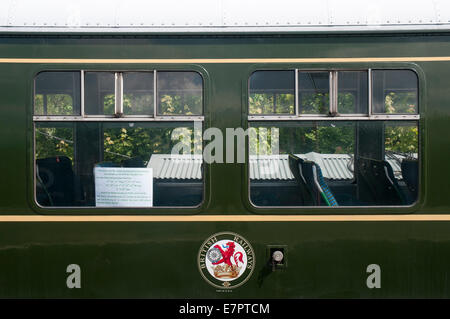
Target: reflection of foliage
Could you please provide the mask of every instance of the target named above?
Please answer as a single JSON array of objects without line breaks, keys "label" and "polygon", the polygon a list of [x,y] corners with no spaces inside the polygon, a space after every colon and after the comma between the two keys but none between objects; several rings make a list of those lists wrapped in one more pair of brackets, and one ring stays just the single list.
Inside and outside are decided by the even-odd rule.
[{"label": "reflection of foliage", "polygon": [[418,153],[418,130],[417,126],[386,126],[385,131],[385,147],[386,151],[390,151],[400,153]]},{"label": "reflection of foliage", "polygon": [[250,95],[249,100],[250,114],[256,114],[260,115],[269,114],[295,114],[295,105],[294,94],[265,94],[255,93]]},{"label": "reflection of foliage", "polygon": [[308,127],[255,127],[256,134],[253,136],[250,135],[250,147],[254,154],[262,155],[267,154],[274,154],[275,150],[270,147],[278,145],[280,154],[293,153],[297,154],[313,152],[333,154],[350,153],[354,153],[354,125],[340,126],[330,125],[319,125],[315,124]]},{"label": "reflection of foliage", "polygon": [[302,93],[299,102],[300,113],[305,114],[328,114],[329,110],[329,93]]},{"label": "reflection of foliage", "polygon": [[[129,128],[109,128],[104,130],[104,160],[119,163],[126,158],[140,157],[143,161],[148,161],[152,153],[163,154],[170,154],[174,145],[181,141],[188,143],[188,147],[193,152],[194,145],[191,141],[193,128],[147,128],[143,127]],[[172,132],[175,130],[181,130],[186,134],[180,134],[172,141]]]},{"label": "reflection of foliage", "polygon": [[[328,154],[354,154],[355,148],[355,125],[317,124],[317,123],[307,127],[272,127],[256,128],[257,135],[249,142],[258,147],[254,149],[260,154],[272,154],[271,145],[273,137],[270,135],[271,129],[279,133],[279,154],[292,153],[302,154],[310,152],[314,152]],[[407,153],[409,154],[418,152],[418,127],[413,125],[402,126],[391,124],[384,122],[389,124],[385,126],[385,150],[400,153]]]},{"label": "reflection of foliage", "polygon": [[263,155],[276,154],[277,150],[273,149],[272,146],[274,147],[280,143],[280,137],[279,128],[273,127],[252,127],[249,136],[249,151],[251,155]]},{"label": "reflection of foliage", "polygon": [[45,113],[44,106],[44,94],[36,94],[34,99],[35,111],[35,115],[72,115],[74,114],[72,98],[69,94],[49,94],[45,95],[47,104],[46,107],[47,109]]},{"label": "reflection of foliage", "polygon": [[106,96],[105,94],[103,101],[104,105],[103,114],[107,114],[110,115],[115,113],[115,95],[113,94],[107,94]]},{"label": "reflection of foliage", "polygon": [[417,113],[417,96],[415,92],[389,92],[385,97],[385,112],[389,114],[395,114],[402,113],[413,114]]},{"label": "reflection of foliage", "polygon": [[356,106],[356,102],[355,95],[351,93],[339,93],[338,96],[338,112],[342,114],[346,114],[357,113]]},{"label": "reflection of foliage", "polygon": [[305,136],[307,140],[309,139],[312,144],[305,153],[312,151],[320,153],[334,154],[349,153],[354,153],[354,126],[352,125],[350,126],[317,126],[313,128],[308,128],[309,132],[306,133]]},{"label": "reflection of foliage", "polygon": [[58,156],[68,156],[73,162],[73,133],[71,128],[57,128],[37,128],[35,133],[36,137],[36,158],[44,158]]},{"label": "reflection of foliage", "polygon": [[[312,152],[332,154],[335,153],[354,153],[354,125],[346,126],[338,126],[318,125],[316,124],[311,127],[289,128],[285,128],[281,129],[281,139],[280,152],[301,153],[305,153]],[[295,145],[291,145],[292,141],[296,141]]]},{"label": "reflection of foliage", "polygon": [[202,114],[202,98],[201,94],[193,94],[173,95],[165,94],[160,97],[159,110],[160,114],[165,115],[198,115]]},{"label": "reflection of foliage", "polygon": [[[104,138],[103,142],[104,148],[104,161],[119,163],[128,158],[139,157],[144,161],[148,161],[152,153],[166,154],[170,154],[173,146],[181,142],[190,153],[194,153],[195,145],[201,153],[201,142],[194,144],[193,127],[165,128],[155,127],[151,128],[139,127],[123,127],[121,128],[105,128],[103,134]],[[50,128],[36,128],[36,158],[44,158],[58,156],[68,156],[73,162],[74,158],[73,133],[72,128],[63,128],[54,127]],[[201,130],[196,134],[196,138],[201,138]]]},{"label": "reflection of foliage", "polygon": [[124,114],[131,115],[149,115],[153,114],[153,94],[125,94],[123,98],[123,106]]},{"label": "reflection of foliage", "polygon": [[[278,141],[273,141],[271,130],[279,135],[279,150],[280,154],[292,153],[303,154],[313,152],[328,154],[354,154],[355,150],[355,125],[321,124],[316,123],[306,127],[255,127],[256,136],[251,137],[250,144],[259,155],[268,154],[272,153],[271,146]],[[409,154],[418,152],[418,127],[414,125],[403,126],[398,124],[390,124],[387,120],[385,128],[385,150],[398,153]]]}]

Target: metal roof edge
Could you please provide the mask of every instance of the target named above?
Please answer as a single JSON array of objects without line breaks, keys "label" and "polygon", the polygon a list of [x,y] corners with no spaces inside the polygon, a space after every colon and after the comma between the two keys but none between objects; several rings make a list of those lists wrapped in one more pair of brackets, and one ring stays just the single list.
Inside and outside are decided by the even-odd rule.
[{"label": "metal roof edge", "polygon": [[0,26],[0,34],[250,34],[254,35],[261,34],[306,34],[349,33],[383,33],[387,32],[391,33],[430,32],[450,32],[450,23],[444,24],[397,25],[339,26],[332,25],[312,26],[289,26],[267,27],[253,27],[249,26],[241,27],[230,27],[226,26],[216,27],[136,27],[126,27],[122,26],[118,27],[106,27],[96,26],[89,27],[85,26],[79,27],[61,27],[57,26],[53,27],[49,26],[35,27]]}]

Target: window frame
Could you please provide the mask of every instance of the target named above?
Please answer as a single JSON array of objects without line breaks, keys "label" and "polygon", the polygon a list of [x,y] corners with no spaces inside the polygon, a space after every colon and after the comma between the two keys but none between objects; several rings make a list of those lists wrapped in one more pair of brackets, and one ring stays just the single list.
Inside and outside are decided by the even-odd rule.
[{"label": "window frame", "polygon": [[[118,122],[132,122],[137,123],[142,122],[167,123],[174,122],[195,124],[200,122],[202,133],[210,126],[210,116],[206,106],[209,100],[210,82],[208,71],[197,65],[154,66],[147,68],[128,66],[122,67],[118,66],[101,68],[89,68],[83,65],[77,68],[64,66],[59,68],[41,67],[31,72],[29,80],[31,89],[30,114],[30,136],[31,140],[30,155],[30,189],[30,206],[39,213],[48,214],[69,215],[75,213],[83,215],[130,215],[130,210],[135,215],[187,215],[198,214],[209,201],[210,196],[209,181],[210,177],[209,166],[202,162],[202,199],[200,203],[194,206],[163,206],[141,207],[107,207],[85,206],[44,206],[39,204],[37,200],[36,155],[36,123],[61,123],[94,122],[105,123]],[[201,76],[202,84],[202,115],[187,116],[183,115],[129,115],[118,117],[107,115],[83,115],[84,107],[84,72],[91,72],[119,73],[134,72],[155,72],[155,70],[162,72],[194,72]],[[44,72],[80,72],[80,115],[73,116],[49,115],[34,115],[35,81],[38,75]],[[117,95],[117,83],[114,90]],[[204,147],[205,141],[202,141],[202,150]],[[156,85],[154,81],[154,89]]]},{"label": "window frame", "polygon": [[[390,213],[393,209],[397,213],[410,213],[420,208],[424,203],[425,193],[423,187],[424,175],[423,164],[424,151],[423,142],[425,135],[423,129],[425,125],[423,116],[426,107],[425,96],[425,90],[426,84],[424,71],[415,63],[393,63],[378,64],[369,63],[361,64],[352,64],[352,68],[345,64],[322,65],[318,67],[313,65],[302,66],[297,64],[276,66],[270,65],[253,65],[247,74],[247,79],[243,83],[243,89],[246,94],[243,98],[244,106],[242,123],[247,130],[253,122],[271,122],[280,123],[310,121],[398,121],[413,121],[417,123],[418,131],[418,193],[417,198],[412,204],[404,205],[353,206],[261,206],[254,204],[251,198],[251,188],[249,161],[249,144],[246,142],[246,153],[247,159],[244,169],[243,189],[245,190],[245,206],[254,214],[296,215],[300,214],[309,215],[340,214],[344,210],[356,214],[366,215]],[[250,107],[249,100],[250,88],[249,84],[251,75],[257,71],[282,71],[293,70],[310,72],[315,70],[320,72],[327,71],[332,72],[367,71],[368,79],[368,114],[363,116],[348,114],[336,116],[314,116],[284,115],[275,116],[255,115],[247,113]],[[417,78],[417,114],[372,114],[372,70],[393,71],[405,70],[414,72]],[[338,83],[335,81],[334,88],[330,87],[330,96],[333,89],[337,93]],[[295,99],[298,100],[298,82],[296,82]],[[337,106],[337,94],[335,102]]]},{"label": "window frame", "polygon": [[334,78],[333,71],[317,70],[306,70],[295,68],[295,87],[294,96],[296,105],[295,106],[296,113],[295,116],[301,118],[309,119],[315,117],[323,118],[329,116],[328,114],[324,114],[300,113],[299,94],[299,72],[310,73],[328,73],[329,88],[328,95],[329,93],[329,98],[328,113],[332,112],[334,101],[334,94],[335,96],[334,87]]}]

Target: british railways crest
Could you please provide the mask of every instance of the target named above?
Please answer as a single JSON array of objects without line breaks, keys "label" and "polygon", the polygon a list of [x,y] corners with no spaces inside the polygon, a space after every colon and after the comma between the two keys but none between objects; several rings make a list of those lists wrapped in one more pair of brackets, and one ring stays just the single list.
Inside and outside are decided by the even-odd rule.
[{"label": "british railways crest", "polygon": [[201,246],[198,256],[198,265],[201,274],[206,281],[213,286],[220,289],[230,289],[239,287],[249,279],[253,271],[255,263],[255,258],[253,249],[247,240],[237,234],[229,232],[223,232],[212,235]]}]

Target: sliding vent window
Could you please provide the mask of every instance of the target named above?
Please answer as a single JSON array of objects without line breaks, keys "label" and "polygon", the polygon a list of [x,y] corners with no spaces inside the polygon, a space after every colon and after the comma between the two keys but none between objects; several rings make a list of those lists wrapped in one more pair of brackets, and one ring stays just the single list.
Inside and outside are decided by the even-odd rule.
[{"label": "sliding vent window", "polygon": [[152,116],[154,112],[154,72],[127,72],[123,74],[123,111],[124,115],[137,115]]},{"label": "sliding vent window", "polygon": [[382,114],[409,114],[411,115],[418,114],[418,79],[416,73],[410,70],[372,70],[373,80],[373,113]]},{"label": "sliding vent window", "polygon": [[80,115],[80,72],[42,72],[36,76],[35,81],[34,111],[34,115],[45,116],[61,116]]},{"label": "sliding vent window", "polygon": [[299,113],[307,115],[309,114],[314,115],[327,115],[330,110],[330,101],[329,97],[330,87],[330,77],[329,72],[304,72],[298,71],[298,89],[299,109]]},{"label": "sliding vent window", "polygon": [[109,115],[111,116],[115,114],[115,73],[111,72],[85,72],[84,84],[85,96],[84,102],[85,104],[85,115]]},{"label": "sliding vent window", "polygon": [[158,110],[158,115],[180,115],[184,116],[197,115],[201,115],[203,112],[203,81],[201,75],[195,72],[182,72],[173,71],[169,72],[157,72],[157,84]]},{"label": "sliding vent window", "polygon": [[368,115],[368,71],[344,71],[342,72],[338,72],[338,103],[337,110],[339,114],[351,114]]},{"label": "sliding vent window", "polygon": [[249,83],[249,113],[253,115],[295,115],[295,71],[257,71],[251,75]]}]

